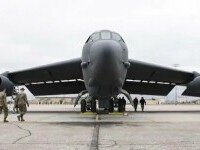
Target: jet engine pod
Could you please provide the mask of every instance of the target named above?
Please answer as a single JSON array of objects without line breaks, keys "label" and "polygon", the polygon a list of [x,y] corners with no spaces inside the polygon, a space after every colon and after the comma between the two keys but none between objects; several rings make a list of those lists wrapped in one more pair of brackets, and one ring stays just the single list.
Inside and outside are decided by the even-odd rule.
[{"label": "jet engine pod", "polygon": [[14,85],[8,78],[2,75],[0,75],[0,91],[4,89],[6,89],[6,92],[8,96],[11,96],[12,94],[13,89]]},{"label": "jet engine pod", "polygon": [[200,96],[200,76],[198,76],[187,85],[187,89],[183,92],[183,95],[194,96]]}]

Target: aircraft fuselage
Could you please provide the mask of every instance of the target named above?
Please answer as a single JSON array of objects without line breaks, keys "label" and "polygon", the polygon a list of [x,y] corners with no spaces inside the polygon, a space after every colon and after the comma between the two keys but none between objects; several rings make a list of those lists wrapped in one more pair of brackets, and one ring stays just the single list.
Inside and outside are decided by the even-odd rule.
[{"label": "aircraft fuselage", "polygon": [[105,30],[101,30],[103,31],[96,32],[91,35],[86,42],[83,48],[82,55],[82,63],[81,63],[84,81],[87,90],[92,97],[100,99],[103,98],[109,98],[113,96],[117,96],[121,91],[126,77],[128,66],[129,68],[128,55],[128,51],[127,47],[125,43],[119,34],[109,31]]}]

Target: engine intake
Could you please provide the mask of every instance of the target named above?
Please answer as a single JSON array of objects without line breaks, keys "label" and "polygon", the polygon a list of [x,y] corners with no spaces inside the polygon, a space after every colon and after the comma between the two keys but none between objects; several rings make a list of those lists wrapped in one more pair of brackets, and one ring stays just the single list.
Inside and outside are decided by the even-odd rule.
[{"label": "engine intake", "polygon": [[187,85],[187,89],[183,92],[183,95],[194,96],[198,96],[199,98],[200,94],[200,76],[196,76],[198,77],[194,78],[194,80],[193,80]]},{"label": "engine intake", "polygon": [[0,75],[0,90],[6,89],[7,96],[11,96],[12,94],[13,89],[14,85],[8,78],[2,75]]}]

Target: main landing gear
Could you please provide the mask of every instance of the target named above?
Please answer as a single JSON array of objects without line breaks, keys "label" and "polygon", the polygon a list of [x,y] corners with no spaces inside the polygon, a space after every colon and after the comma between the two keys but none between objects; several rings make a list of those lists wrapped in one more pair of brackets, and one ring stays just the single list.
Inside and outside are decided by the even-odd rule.
[{"label": "main landing gear", "polygon": [[[76,99],[74,106],[76,106],[80,100],[81,108],[81,113],[86,113],[84,112],[90,111],[94,113],[98,112],[99,113],[111,113],[115,111],[115,107],[117,107],[117,111],[120,112],[124,112],[125,110],[126,101],[123,99],[115,97],[111,97],[110,99],[103,99],[96,101],[96,99],[90,96],[87,91],[82,91],[78,96]],[[129,100],[131,105],[133,105],[133,103],[132,99],[130,95],[127,91],[123,90],[122,89],[121,94],[122,94]],[[85,97],[81,97],[86,94],[88,95]],[[97,101],[98,103],[98,111],[97,108]]]},{"label": "main landing gear", "polygon": [[[82,98],[80,103],[81,105],[81,113],[86,113],[84,112],[90,111],[94,113],[96,113],[97,112],[97,108],[96,99],[92,99],[91,97],[85,97],[87,98]],[[114,106],[114,100],[112,97],[109,101],[109,103],[108,107],[99,108],[98,112],[100,113],[112,113],[116,110],[114,109],[116,106]],[[122,100],[118,100],[117,104],[117,111],[120,112],[124,112],[125,108],[123,107],[125,107],[123,102]]]},{"label": "main landing gear", "polygon": [[82,99],[80,105],[81,103],[81,113],[85,113],[86,111],[91,110],[91,112],[95,113],[97,109],[96,106],[96,100],[94,99],[89,98],[91,97],[87,97],[84,99]]}]

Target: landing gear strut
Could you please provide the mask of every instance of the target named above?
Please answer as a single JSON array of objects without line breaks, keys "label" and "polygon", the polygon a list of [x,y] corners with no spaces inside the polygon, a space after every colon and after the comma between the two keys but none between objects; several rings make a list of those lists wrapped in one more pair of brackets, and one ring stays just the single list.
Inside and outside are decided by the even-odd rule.
[{"label": "landing gear strut", "polygon": [[74,103],[74,108],[78,103],[80,99],[81,101],[81,97],[86,94],[89,93],[85,90],[81,92],[80,92],[77,97]]}]

